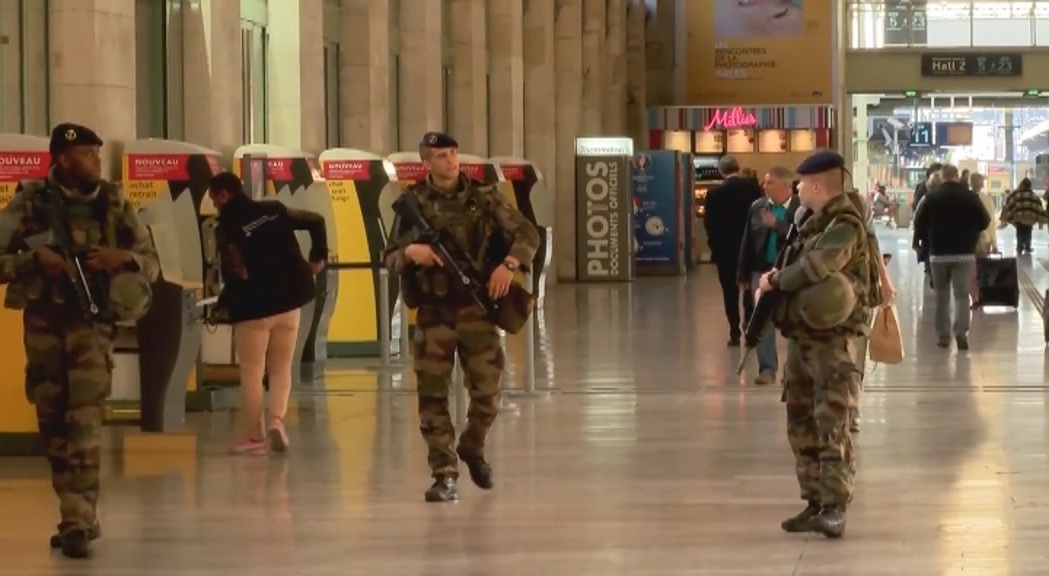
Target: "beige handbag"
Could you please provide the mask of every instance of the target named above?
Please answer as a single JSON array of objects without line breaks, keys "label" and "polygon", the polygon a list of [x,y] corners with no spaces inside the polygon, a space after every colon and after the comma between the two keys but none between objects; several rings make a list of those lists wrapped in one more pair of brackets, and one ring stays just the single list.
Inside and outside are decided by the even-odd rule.
[{"label": "beige handbag", "polygon": [[896,308],[894,304],[879,307],[869,338],[869,357],[874,363],[897,364],[903,361],[904,355],[902,335],[900,329]]}]

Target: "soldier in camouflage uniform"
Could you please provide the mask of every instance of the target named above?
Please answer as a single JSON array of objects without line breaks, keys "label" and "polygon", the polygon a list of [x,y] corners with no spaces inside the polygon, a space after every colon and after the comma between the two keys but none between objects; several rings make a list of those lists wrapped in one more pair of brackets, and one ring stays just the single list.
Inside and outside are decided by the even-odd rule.
[{"label": "soldier in camouflage uniform", "polygon": [[[93,323],[84,312],[71,280],[71,268],[57,244],[55,226],[61,226],[75,247],[85,252],[85,272],[102,279],[106,286],[111,275],[117,280],[113,294],[96,295],[99,304],[139,294],[148,301],[148,283],[158,278],[158,258],[150,236],[116,186],[101,179],[100,138],[87,127],[62,123],[52,131],[50,146],[52,166],[47,180],[22,182],[19,191],[0,213],[0,282],[8,284],[5,308],[23,310],[26,359],[25,386],[28,400],[35,405],[39,429],[51,469],[53,487],[60,503],[61,521],[50,545],[72,558],[84,558],[90,556],[90,541],[101,535],[96,511],[99,494],[99,473],[104,402],[111,390],[113,320]],[[145,308],[133,302],[121,302],[117,314],[141,315]],[[140,275],[143,279],[129,281],[125,273]]]},{"label": "soldier in camouflage uniform", "polygon": [[834,152],[819,152],[806,160],[798,167],[800,201],[812,214],[801,226],[796,241],[788,249],[785,268],[771,271],[761,278],[761,291],[780,289],[785,295],[773,321],[789,342],[784,374],[788,436],[794,455],[802,498],[809,502],[805,510],[783,522],[782,528],[790,532],[815,531],[836,539],[844,533],[846,508],[851,499],[856,456],[848,425],[849,410],[855,406],[854,392],[860,376],[856,366],[855,337],[868,334],[872,272],[868,255],[867,232],[863,217],[844,193],[843,158]]},{"label": "soldier in camouflage uniform", "polygon": [[[505,360],[499,332],[481,307],[473,302],[458,280],[443,270],[443,262],[428,244],[414,243],[408,226],[398,221],[384,256],[387,268],[400,276],[402,296],[409,307],[418,308],[413,358],[418,387],[420,429],[428,448],[428,459],[435,481],[424,497],[429,503],[457,500],[457,455],[468,468],[472,481],[483,490],[493,488],[492,471],[484,456],[485,440],[498,412]],[[509,204],[493,186],[474,181],[460,172],[456,141],[444,133],[427,133],[420,144],[420,155],[429,175],[404,193],[418,196],[425,218],[437,229],[448,234],[481,271],[490,271],[487,290],[493,301],[503,298],[508,292],[516,269],[525,270],[532,261],[540,243],[537,229],[517,210]],[[470,398],[467,425],[455,447],[455,433],[448,409],[448,396],[456,352],[459,356]],[[491,262],[489,247],[497,240],[509,248],[501,262]]]}]

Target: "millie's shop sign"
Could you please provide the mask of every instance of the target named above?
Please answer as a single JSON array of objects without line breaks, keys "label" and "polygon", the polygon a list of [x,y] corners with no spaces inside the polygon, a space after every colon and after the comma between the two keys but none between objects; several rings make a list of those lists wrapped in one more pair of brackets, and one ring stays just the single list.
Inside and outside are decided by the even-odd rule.
[{"label": "millie's shop sign", "polygon": [[633,207],[629,164],[632,151],[616,145],[619,139],[602,139],[603,142],[591,144],[577,143],[577,188],[577,276],[580,281],[630,281],[633,277]]}]

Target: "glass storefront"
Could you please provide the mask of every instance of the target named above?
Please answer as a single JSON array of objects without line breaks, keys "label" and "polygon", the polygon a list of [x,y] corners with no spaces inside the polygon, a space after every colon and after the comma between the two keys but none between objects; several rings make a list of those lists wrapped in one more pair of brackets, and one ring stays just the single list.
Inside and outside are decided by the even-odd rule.
[{"label": "glass storefront", "polygon": [[895,47],[1007,47],[1049,46],[1049,0],[849,0],[847,24],[849,49],[877,49]]},{"label": "glass storefront", "polygon": [[268,24],[268,6],[266,0],[241,0],[241,52],[242,70],[243,138],[245,143],[266,143],[268,139],[269,123],[268,104],[269,100],[268,65],[269,36],[267,28]]},{"label": "glass storefront", "polygon": [[889,191],[903,195],[910,194],[925,175],[925,167],[934,162],[952,163],[964,170],[985,175],[988,192],[999,194],[1011,189],[1024,177],[1032,178],[1037,189],[1044,189],[1049,182],[1043,182],[1035,171],[1036,159],[1049,152],[1049,102],[1044,98],[1024,98],[1022,94],[940,95],[918,99],[880,95],[853,95],[852,100],[856,111],[854,128],[853,173],[858,187],[872,192],[877,184],[884,185]]},{"label": "glass storefront", "polygon": [[342,145],[341,90],[340,80],[341,74],[341,6],[338,0],[326,0],[324,6],[324,88],[325,124],[326,144],[328,148],[335,148]]},{"label": "glass storefront", "polygon": [[0,132],[45,135],[49,133],[50,117],[50,91],[49,24],[50,0],[19,0],[5,3],[0,13],[0,35],[4,40],[0,45],[0,77],[2,81],[0,92]]},{"label": "glass storefront", "polygon": [[135,7],[136,76],[136,119],[137,133],[140,138],[165,138],[167,134],[166,125],[167,111],[166,72],[169,68],[167,61],[167,38],[169,2],[158,2],[151,0],[136,0]]}]

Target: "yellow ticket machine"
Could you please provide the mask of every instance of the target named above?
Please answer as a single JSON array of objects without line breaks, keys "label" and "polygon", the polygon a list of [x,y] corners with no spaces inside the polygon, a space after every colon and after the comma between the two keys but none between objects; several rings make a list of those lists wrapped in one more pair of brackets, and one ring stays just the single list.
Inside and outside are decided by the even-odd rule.
[{"label": "yellow ticket machine", "polygon": [[549,269],[553,253],[553,209],[554,199],[540,170],[530,161],[524,159],[511,157],[496,157],[489,160],[498,166],[509,187],[509,199],[514,206],[539,229],[541,242],[540,247],[531,265],[532,271],[532,291],[537,297],[536,307],[541,309],[544,303]]},{"label": "yellow ticket machine", "polygon": [[[363,357],[379,355],[380,315],[380,271],[383,265],[382,257],[393,221],[392,203],[400,193],[394,168],[390,162],[375,154],[361,150],[338,148],[325,151],[319,156],[332,207],[336,241],[330,241],[335,253],[331,266],[337,276],[338,288],[332,322],[328,330],[328,354],[337,357]],[[396,298],[397,289],[396,278],[391,276],[389,286],[391,307]]]},{"label": "yellow ticket machine", "polygon": [[149,229],[159,256],[161,275],[153,287],[153,302],[147,314],[134,325],[120,327],[114,350],[114,385],[108,415],[111,420],[139,422],[142,429],[149,432],[170,432],[182,426],[187,408],[194,409],[206,392],[199,386],[196,366],[203,338],[202,307],[198,304],[204,297],[203,245],[199,214],[212,177],[222,169],[219,152],[185,142],[153,139],[128,142],[124,149],[122,186],[126,199],[137,209],[140,219]]},{"label": "yellow ticket machine", "polygon": [[[43,447],[39,439],[35,410],[25,397],[24,368],[26,360],[23,342],[24,333],[21,312],[0,307],[0,365],[6,367],[0,375],[0,455],[26,455],[42,453]],[[14,134],[0,134],[0,208],[6,205],[14,195],[21,181],[43,179],[47,177],[50,164],[49,142],[47,138]],[[6,284],[0,287],[0,300],[6,295]],[[0,237],[0,243],[6,243],[9,239]],[[6,234],[0,230],[0,236]]]}]

